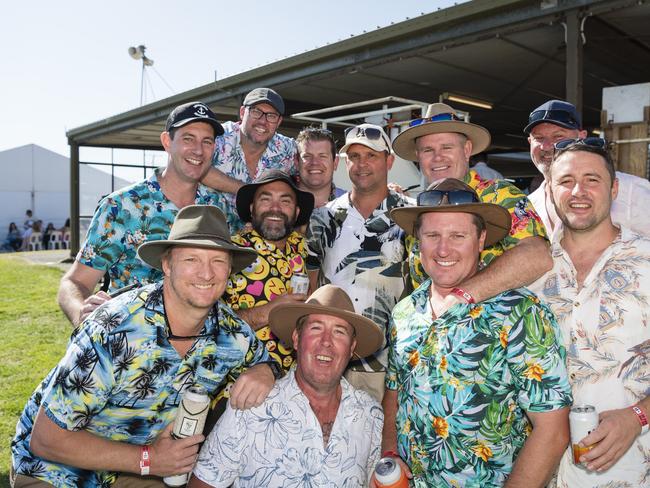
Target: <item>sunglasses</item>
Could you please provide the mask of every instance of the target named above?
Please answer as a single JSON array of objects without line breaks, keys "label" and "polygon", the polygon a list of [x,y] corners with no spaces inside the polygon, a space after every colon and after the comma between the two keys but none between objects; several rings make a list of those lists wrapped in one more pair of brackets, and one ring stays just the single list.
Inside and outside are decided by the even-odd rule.
[{"label": "sunglasses", "polygon": [[529,118],[529,124],[532,123],[544,120],[548,120],[561,123],[567,125],[577,128],[581,127],[580,125],[572,113],[562,110],[540,110],[530,113]]},{"label": "sunglasses", "polygon": [[578,138],[574,139],[564,139],[557,142],[554,146],[555,152],[560,152],[574,146],[587,146],[599,149],[606,149],[609,143],[604,139],[597,137],[588,137],[583,139]]},{"label": "sunglasses", "polygon": [[[347,141],[348,138],[364,138],[370,140],[381,140],[385,143],[388,148],[390,148],[390,142],[386,138],[383,133],[383,131],[377,128],[369,127],[363,127],[358,126],[345,129],[344,133]],[[352,131],[357,131],[353,134]]]},{"label": "sunglasses", "polygon": [[[439,206],[444,204],[455,205],[459,205],[480,202],[475,192],[464,190],[429,190],[420,193],[417,198],[417,206]],[[445,196],[447,201],[444,202]]]},{"label": "sunglasses", "polygon": [[412,127],[426,123],[441,121],[462,121],[462,119],[457,116],[453,113],[444,113],[436,115],[426,118],[421,118],[412,120],[409,124],[409,127]]}]

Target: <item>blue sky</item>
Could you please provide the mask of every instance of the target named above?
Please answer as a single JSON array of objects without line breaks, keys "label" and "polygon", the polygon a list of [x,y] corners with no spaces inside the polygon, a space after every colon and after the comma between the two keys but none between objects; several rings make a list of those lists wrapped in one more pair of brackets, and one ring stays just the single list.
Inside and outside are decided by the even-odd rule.
[{"label": "blue sky", "polygon": [[0,119],[0,151],[32,142],[67,156],[68,149],[65,131],[135,108],[140,104],[140,62],[130,58],[127,51],[129,46],[144,44],[155,64],[149,72],[150,85],[146,92],[146,101],[151,102],[214,81],[216,72],[222,78],[367,31],[455,4],[448,0],[424,2],[420,0],[369,0],[322,2],[276,0],[271,2],[202,0],[175,2],[164,0],[60,1],[24,0],[4,9],[0,26],[0,103],[3,115]]}]

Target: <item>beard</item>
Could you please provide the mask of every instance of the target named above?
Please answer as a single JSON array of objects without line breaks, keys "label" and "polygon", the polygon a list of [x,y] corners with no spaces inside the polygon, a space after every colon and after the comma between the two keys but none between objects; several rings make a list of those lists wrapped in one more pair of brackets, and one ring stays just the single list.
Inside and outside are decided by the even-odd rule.
[{"label": "beard", "polygon": [[[270,211],[264,213],[258,217],[257,215],[253,216],[252,223],[253,229],[259,233],[264,239],[271,241],[277,241],[286,238],[292,231],[295,225],[296,219],[295,213],[291,219],[283,213]],[[282,219],[282,222],[270,222],[265,219],[268,217],[278,217]]]}]

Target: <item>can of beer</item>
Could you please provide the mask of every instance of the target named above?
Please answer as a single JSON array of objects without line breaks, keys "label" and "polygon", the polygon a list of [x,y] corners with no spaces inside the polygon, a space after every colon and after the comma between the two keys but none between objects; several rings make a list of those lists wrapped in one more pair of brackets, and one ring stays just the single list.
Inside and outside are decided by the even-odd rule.
[{"label": "can of beer", "polygon": [[569,417],[571,442],[574,464],[580,466],[580,457],[594,447],[593,445],[581,447],[577,444],[585,437],[598,427],[599,421],[598,413],[593,405],[576,405],[571,408]]},{"label": "can of beer", "polygon": [[309,289],[309,280],[308,276],[304,273],[294,273],[291,278],[288,291],[290,293],[303,294],[307,294]]},{"label": "can of beer", "polygon": [[[197,384],[188,388],[182,397],[175,420],[171,436],[177,439],[183,438],[202,433],[210,404],[210,400],[205,389]],[[186,473],[163,478],[164,484],[174,487],[183,486],[188,482],[189,474]]]},{"label": "can of beer", "polygon": [[375,469],[375,478],[377,486],[381,488],[408,488],[408,480],[405,473],[393,457],[382,457],[379,461]]}]

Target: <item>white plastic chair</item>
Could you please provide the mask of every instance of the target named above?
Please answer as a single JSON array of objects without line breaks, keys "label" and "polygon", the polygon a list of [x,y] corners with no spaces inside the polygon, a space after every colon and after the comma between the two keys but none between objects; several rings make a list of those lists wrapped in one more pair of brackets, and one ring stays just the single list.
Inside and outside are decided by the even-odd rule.
[{"label": "white plastic chair", "polygon": [[34,232],[30,235],[28,243],[28,249],[29,251],[33,251],[42,250],[42,233],[40,232]]},{"label": "white plastic chair", "polygon": [[48,243],[48,249],[52,250],[53,249],[61,249],[63,244],[62,242],[62,238],[63,234],[62,231],[54,231],[50,233],[50,237]]},{"label": "white plastic chair", "polygon": [[63,249],[69,249],[70,247],[70,231],[64,231],[63,234],[61,244]]}]

